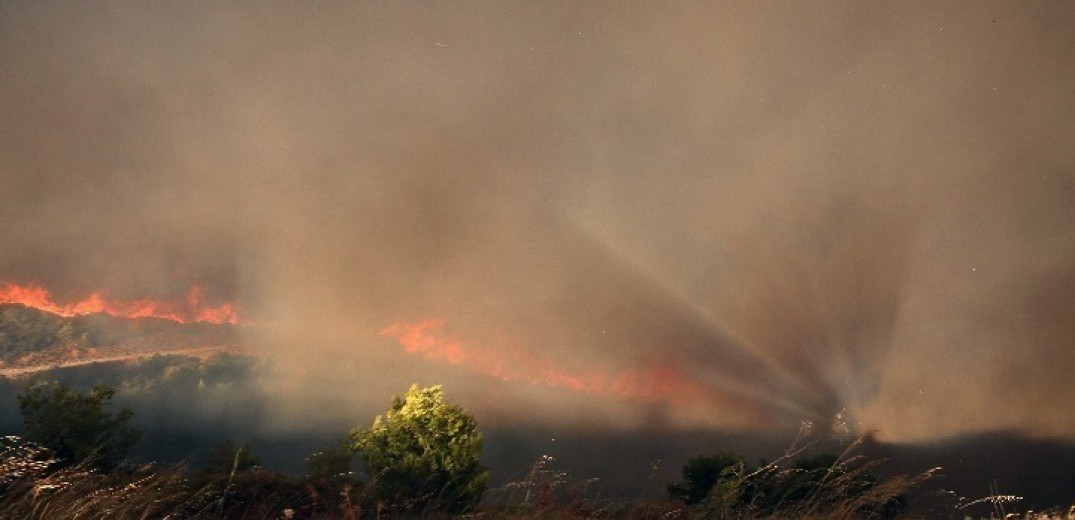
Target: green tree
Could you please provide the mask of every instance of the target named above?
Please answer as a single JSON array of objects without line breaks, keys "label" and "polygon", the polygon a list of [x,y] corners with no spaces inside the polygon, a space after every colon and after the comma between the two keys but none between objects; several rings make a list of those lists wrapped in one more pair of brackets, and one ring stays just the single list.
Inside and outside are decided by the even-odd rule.
[{"label": "green tree", "polygon": [[744,462],[743,458],[731,452],[721,452],[712,456],[691,458],[682,470],[684,481],[668,486],[670,496],[692,506],[695,513],[704,518],[783,517],[793,518],[830,516],[845,518],[891,518],[897,516],[907,503],[903,494],[912,481],[897,479],[890,485],[879,488],[877,478],[867,470],[872,466],[853,457],[849,462],[835,455],[825,454],[799,459],[788,465],[785,458],[782,463],[767,464],[762,460],[760,467],[752,467]]},{"label": "green tree", "polygon": [[391,407],[384,416],[378,416],[370,429],[356,429],[351,432],[351,449],[360,454],[377,498],[394,505],[421,512],[435,510],[451,512],[462,512],[474,507],[486,489],[489,475],[488,469],[480,463],[482,437],[477,429],[475,419],[461,408],[444,402],[440,385],[421,389],[413,384],[405,395],[394,397]]},{"label": "green tree", "polygon": [[23,389],[18,396],[19,407],[24,421],[26,439],[38,443],[52,451],[64,464],[83,463],[108,472],[122,462],[141,436],[141,432],[129,425],[133,412],[125,408],[114,414],[107,411],[116,390],[108,385],[97,385],[87,394],[79,393],[57,382],[33,384]]},{"label": "green tree", "polygon": [[[745,470],[745,462],[739,455],[726,451],[722,451],[712,456],[702,456],[691,458],[682,469],[683,482],[669,485],[668,490],[671,497],[680,500],[689,505],[698,503],[705,499],[712,489],[724,479],[726,487],[743,474]],[[722,493],[738,490],[737,484],[734,488],[722,489]],[[739,498],[737,494],[733,501],[738,502]]]}]

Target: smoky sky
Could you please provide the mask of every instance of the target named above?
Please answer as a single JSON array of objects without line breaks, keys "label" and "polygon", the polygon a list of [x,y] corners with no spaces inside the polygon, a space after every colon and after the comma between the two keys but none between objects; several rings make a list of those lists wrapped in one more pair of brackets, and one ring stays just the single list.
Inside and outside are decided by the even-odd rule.
[{"label": "smoky sky", "polygon": [[[997,429],[1071,438],[1075,315],[1075,7],[1061,3],[750,3],[686,4],[541,2],[242,4],[5,2],[0,8],[0,281],[41,283],[62,300],[102,289],[117,297],[174,297],[202,284],[209,299],[237,301],[262,327],[249,329],[248,344],[274,363],[279,429],[368,416],[411,383],[444,383],[449,396],[494,425],[538,422],[584,428],[776,428],[848,413],[858,428],[898,441]],[[614,373],[669,364],[712,397],[692,403],[640,402],[509,380],[411,355],[378,333],[394,323],[442,319],[460,344],[489,349],[505,344],[574,372]]]}]

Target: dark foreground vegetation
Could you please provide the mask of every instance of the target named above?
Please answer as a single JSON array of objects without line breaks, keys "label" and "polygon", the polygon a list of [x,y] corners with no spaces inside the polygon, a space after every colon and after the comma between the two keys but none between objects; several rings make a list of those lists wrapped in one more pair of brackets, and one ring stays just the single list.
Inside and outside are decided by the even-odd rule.
[{"label": "dark foreground vegetation", "polygon": [[[129,409],[112,410],[113,389],[101,385],[83,393],[54,382],[38,382],[22,388],[18,402],[25,425],[25,436],[0,439],[0,519],[114,518],[118,519],[433,518],[478,517],[495,518],[762,519],[821,518],[830,519],[968,518],[1075,519],[1075,511],[1029,512],[1011,515],[1015,498],[996,494],[980,500],[967,500],[938,492],[929,486],[932,474],[878,476],[881,463],[858,455],[854,441],[839,454],[818,453],[819,440],[801,436],[777,461],[752,463],[735,453],[723,452],[691,458],[682,468],[680,481],[668,484],[666,499],[604,500],[594,479],[576,479],[556,469],[553,457],[543,457],[512,482],[489,489],[489,472],[481,463],[482,437],[473,416],[444,401],[440,387],[414,388],[392,400],[391,407],[368,428],[357,427],[343,440],[306,458],[306,471],[300,477],[264,469],[257,454],[227,439],[209,449],[200,467],[131,464],[126,457],[140,437]],[[361,471],[352,471],[353,458]]]}]

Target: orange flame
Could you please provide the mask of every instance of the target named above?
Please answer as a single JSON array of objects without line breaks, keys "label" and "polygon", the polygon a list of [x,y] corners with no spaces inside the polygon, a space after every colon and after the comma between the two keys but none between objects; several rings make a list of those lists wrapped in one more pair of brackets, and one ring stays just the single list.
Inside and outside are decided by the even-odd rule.
[{"label": "orange flame", "polygon": [[204,288],[197,286],[192,287],[184,303],[178,303],[147,299],[131,301],[121,301],[108,298],[101,292],[95,292],[82,300],[64,305],[55,303],[49,291],[40,285],[28,285],[24,286],[8,283],[0,287],[0,304],[20,304],[55,314],[69,317],[97,313],[105,313],[113,316],[127,318],[144,318],[148,317],[166,319],[182,323],[201,322],[219,324],[227,323],[234,324],[240,323],[237,307],[230,303],[213,306],[203,305]]},{"label": "orange flame", "polygon": [[465,350],[460,341],[445,333],[445,320],[431,320],[415,323],[399,323],[382,330],[380,335],[395,338],[408,353],[421,355],[429,360],[446,362],[452,365],[463,365],[470,369],[504,381],[526,381],[534,385],[564,388],[579,392],[645,402],[667,402],[682,404],[697,401],[707,394],[703,388],[691,382],[681,370],[671,366],[661,366],[609,373],[595,370],[571,371],[562,369],[550,358],[536,355],[516,344],[499,349],[471,348]]}]

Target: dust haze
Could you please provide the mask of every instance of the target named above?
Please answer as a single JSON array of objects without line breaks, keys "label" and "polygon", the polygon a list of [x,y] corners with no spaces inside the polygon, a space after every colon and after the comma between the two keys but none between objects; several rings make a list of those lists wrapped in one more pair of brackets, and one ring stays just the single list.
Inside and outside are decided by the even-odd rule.
[{"label": "dust haze", "polygon": [[[271,428],[287,430],[366,421],[412,382],[444,384],[450,398],[495,427],[541,424],[595,430],[656,426],[669,429],[776,430],[845,413],[857,428],[891,440],[922,440],[995,429],[1072,438],[1075,354],[1075,7],[1062,3],[853,4],[827,3],[676,4],[543,2],[246,4],[5,2],[0,8],[0,281],[44,284],[61,300],[103,290],[118,297],[176,297],[201,284],[209,300],[236,301],[259,326],[247,328],[248,342],[273,363]],[[704,398],[642,400],[578,391],[540,379],[516,380],[415,355],[380,333],[393,324],[439,319],[463,348],[513,352],[504,362],[553,364],[567,373],[608,377],[661,365],[702,391]]]}]

